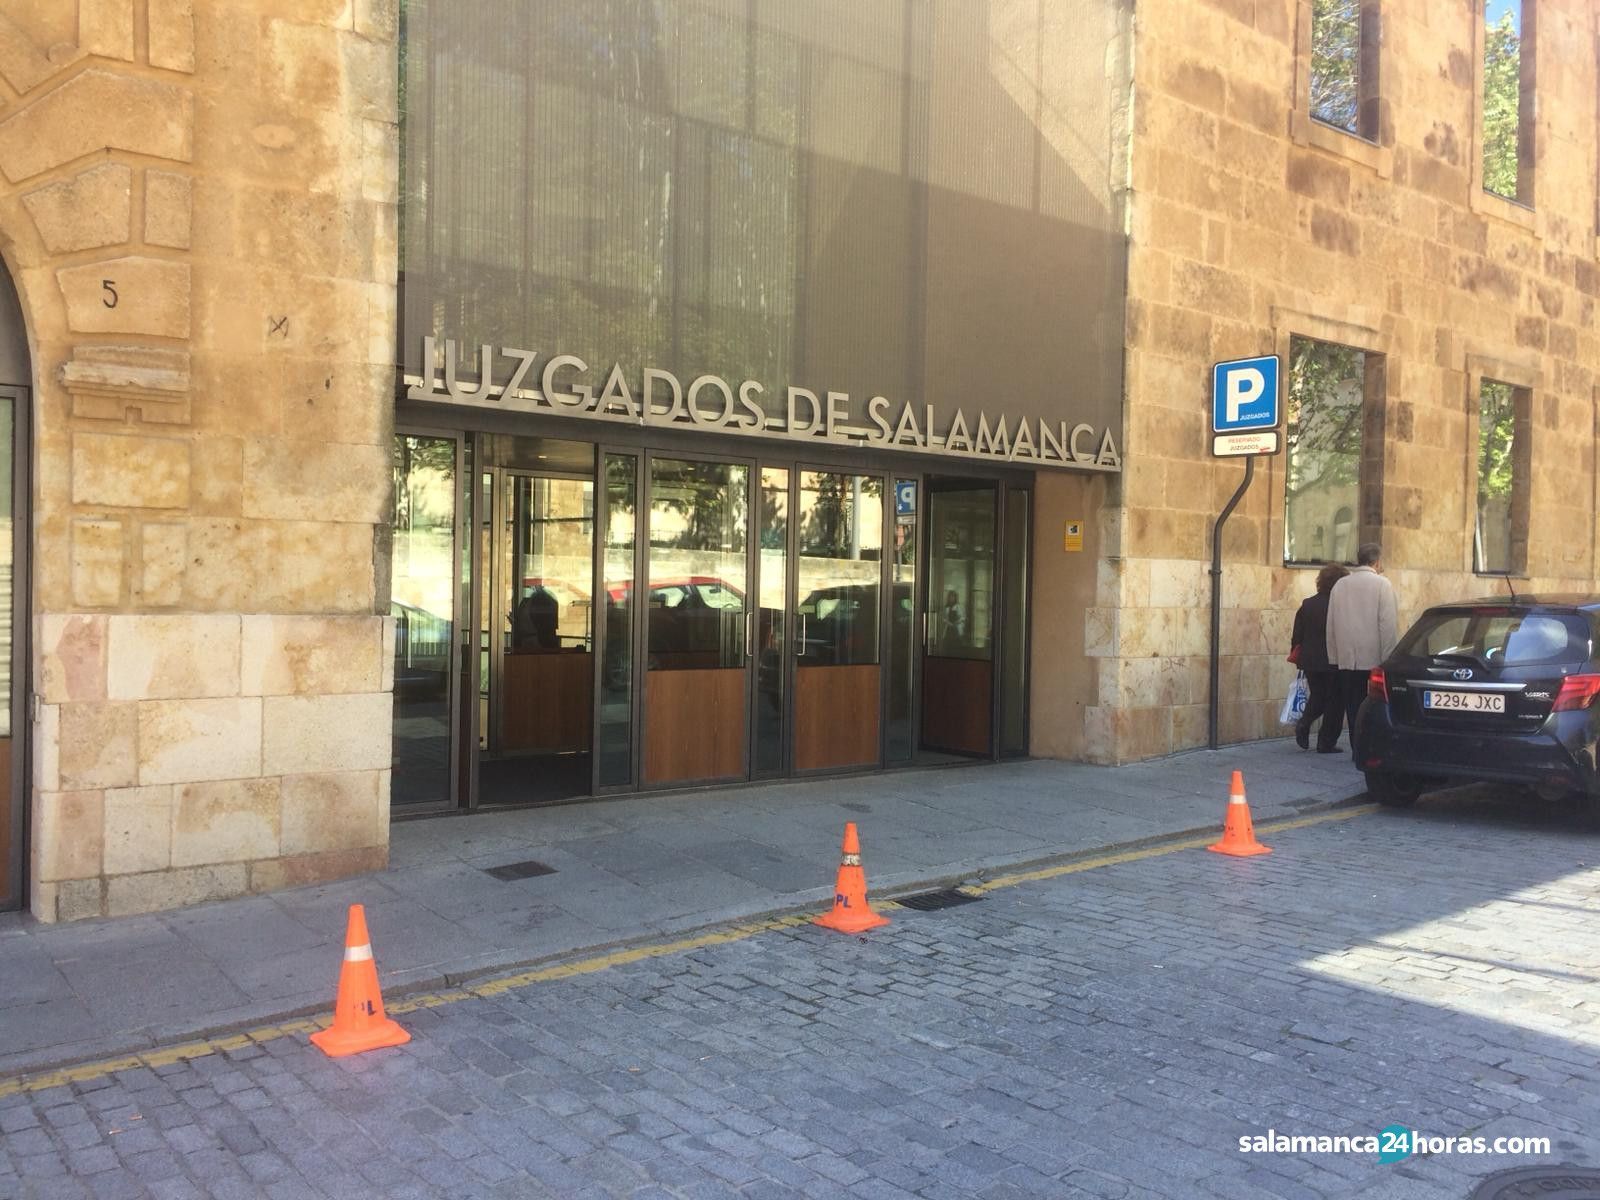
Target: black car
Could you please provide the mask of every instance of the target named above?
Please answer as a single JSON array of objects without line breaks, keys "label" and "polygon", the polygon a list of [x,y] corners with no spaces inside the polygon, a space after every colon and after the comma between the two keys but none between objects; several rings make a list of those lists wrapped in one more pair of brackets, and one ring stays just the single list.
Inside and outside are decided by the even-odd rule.
[{"label": "black car", "polygon": [[1600,598],[1589,596],[1519,596],[1515,600],[1489,599],[1430,607],[1400,640],[1395,651],[1372,675],[1367,699],[1359,713],[1356,743],[1371,794],[1383,805],[1409,806],[1427,786],[1475,781],[1500,781],[1530,786],[1542,795],[1577,794],[1600,797],[1597,744],[1600,739],[1600,661],[1596,660],[1600,613]]}]

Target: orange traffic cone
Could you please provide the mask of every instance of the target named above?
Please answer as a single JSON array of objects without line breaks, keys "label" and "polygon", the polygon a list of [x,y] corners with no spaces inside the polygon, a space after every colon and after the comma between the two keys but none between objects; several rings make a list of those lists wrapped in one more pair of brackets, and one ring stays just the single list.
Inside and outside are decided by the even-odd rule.
[{"label": "orange traffic cone", "polygon": [[841,864],[837,876],[833,908],[827,913],[814,918],[814,923],[839,932],[854,934],[889,924],[889,920],[873,912],[868,905],[864,870],[861,864],[859,842],[855,823],[846,823],[843,840]]},{"label": "orange traffic cone", "polygon": [[410,1034],[385,1014],[362,904],[352,904],[349,909],[345,950],[338,986],[333,1023],[330,1028],[312,1034],[310,1040],[331,1057],[343,1057],[373,1049],[402,1045],[410,1040]]},{"label": "orange traffic cone", "polygon": [[1241,771],[1235,769],[1232,774],[1229,802],[1227,808],[1223,836],[1220,842],[1206,847],[1211,851],[1234,856],[1251,856],[1271,853],[1270,849],[1256,840],[1245,794],[1245,790]]}]

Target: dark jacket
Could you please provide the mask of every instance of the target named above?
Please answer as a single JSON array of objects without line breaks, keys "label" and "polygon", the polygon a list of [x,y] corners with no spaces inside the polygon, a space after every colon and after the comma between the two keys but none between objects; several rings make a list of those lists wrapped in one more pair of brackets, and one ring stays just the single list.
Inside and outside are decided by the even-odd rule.
[{"label": "dark jacket", "polygon": [[1301,646],[1298,665],[1304,672],[1335,670],[1329,660],[1326,639],[1326,626],[1329,596],[1319,593],[1306,598],[1299,608],[1294,619],[1291,644]]}]

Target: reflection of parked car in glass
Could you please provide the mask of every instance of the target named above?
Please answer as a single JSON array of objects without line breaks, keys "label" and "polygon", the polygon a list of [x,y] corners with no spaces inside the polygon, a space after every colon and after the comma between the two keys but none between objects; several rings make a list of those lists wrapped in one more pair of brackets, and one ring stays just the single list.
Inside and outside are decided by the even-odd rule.
[{"label": "reflection of parked car in glass", "polygon": [[[876,584],[853,584],[815,590],[800,601],[795,635],[799,640],[798,653],[810,665],[826,665],[876,662],[877,657],[880,610],[880,587]],[[904,600],[904,620],[910,620],[910,584],[898,584],[895,591],[896,598]],[[901,605],[897,605],[895,616],[899,620]]]},{"label": "reflection of parked car in glass", "polygon": [[[649,602],[652,607],[659,606],[674,608],[688,602],[693,605],[721,609],[743,609],[744,592],[719,578],[708,576],[692,576],[687,578],[653,581],[650,585]],[[624,581],[608,587],[608,595],[615,603],[624,603],[630,600],[633,587],[632,581]]]},{"label": "reflection of parked car in glass", "polygon": [[398,601],[391,601],[391,614],[395,620],[395,691],[425,694],[442,694],[447,687],[452,634],[452,622],[415,606]]},{"label": "reflection of parked car in glass", "polygon": [[[744,591],[712,575],[652,580],[648,595],[648,611],[637,618],[647,620],[648,648],[652,667],[710,667],[739,665],[744,651]],[[625,643],[626,618],[633,599],[633,581],[623,581],[609,586],[606,595],[607,627],[605,678],[607,686],[616,687],[626,678],[624,666],[629,651]]]},{"label": "reflection of parked car in glass", "polygon": [[[807,666],[841,665],[878,662],[879,584],[855,584],[814,590],[799,603],[799,619],[791,622],[790,635],[803,643],[802,663]],[[780,628],[781,612],[763,608],[758,619],[761,633],[757,689],[774,710],[782,708],[782,653],[772,632]],[[893,584],[890,635],[893,645],[907,645],[914,609],[913,585],[907,581]],[[888,686],[902,690],[909,687],[908,673],[895,671]]]}]

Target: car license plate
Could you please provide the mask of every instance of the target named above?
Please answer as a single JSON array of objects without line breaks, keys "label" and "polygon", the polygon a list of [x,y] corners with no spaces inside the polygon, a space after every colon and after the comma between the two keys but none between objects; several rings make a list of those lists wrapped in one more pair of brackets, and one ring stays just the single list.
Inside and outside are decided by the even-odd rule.
[{"label": "car license plate", "polygon": [[1431,711],[1458,711],[1478,713],[1502,713],[1506,710],[1504,694],[1479,692],[1423,690],[1423,709]]}]

